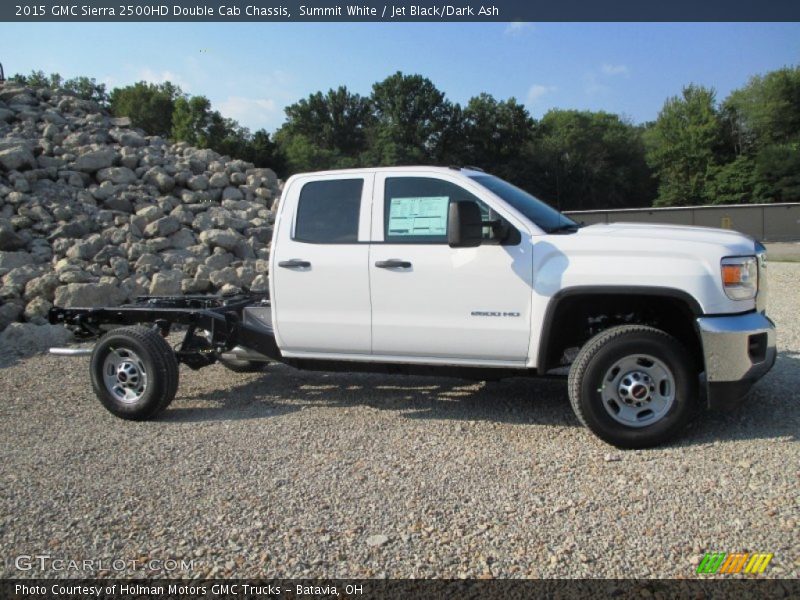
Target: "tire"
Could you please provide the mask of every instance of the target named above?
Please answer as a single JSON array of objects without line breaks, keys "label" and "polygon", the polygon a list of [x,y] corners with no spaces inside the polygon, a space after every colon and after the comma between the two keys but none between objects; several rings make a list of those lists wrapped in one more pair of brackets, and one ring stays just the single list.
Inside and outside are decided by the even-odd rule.
[{"label": "tire", "polygon": [[141,326],[120,328],[110,331],[96,345],[92,355],[90,367],[93,389],[101,403],[113,414],[123,419],[139,421],[153,419],[166,409],[176,395],[179,379],[178,362],[172,349],[157,331]]},{"label": "tire", "polygon": [[230,359],[218,358],[218,362],[231,371],[238,373],[251,373],[262,372],[268,367],[269,363],[261,361],[254,361],[239,359]]},{"label": "tire", "polygon": [[686,425],[698,404],[698,374],[692,366],[688,350],[675,338],[656,328],[640,325],[623,325],[607,329],[590,339],[579,352],[569,372],[568,385],[570,402],[579,421],[604,441],[620,448],[631,449],[657,446],[675,437]]}]

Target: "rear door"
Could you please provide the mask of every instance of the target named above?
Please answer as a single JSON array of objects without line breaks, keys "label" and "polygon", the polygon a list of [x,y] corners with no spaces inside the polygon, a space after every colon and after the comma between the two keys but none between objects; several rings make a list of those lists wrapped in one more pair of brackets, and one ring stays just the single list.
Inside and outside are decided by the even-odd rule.
[{"label": "rear door", "polygon": [[478,188],[446,174],[404,172],[396,174],[376,174],[371,249],[369,261],[373,323],[373,355],[440,359],[456,363],[507,364],[518,365],[526,360],[529,346],[532,290],[532,249],[527,237],[507,219],[514,232],[504,244],[492,239],[491,228],[484,228],[485,243],[475,248],[450,248],[447,243],[447,219],[449,202],[478,201],[486,220],[503,217],[495,211],[502,207],[491,206],[489,198],[480,199]]},{"label": "rear door", "polygon": [[374,176],[370,174],[350,175],[344,173],[314,178],[310,176],[292,181],[284,199],[271,263],[272,295],[274,306],[274,324],[279,345],[286,354],[342,353],[347,354],[369,354],[371,349],[371,318],[368,263],[371,196]]}]

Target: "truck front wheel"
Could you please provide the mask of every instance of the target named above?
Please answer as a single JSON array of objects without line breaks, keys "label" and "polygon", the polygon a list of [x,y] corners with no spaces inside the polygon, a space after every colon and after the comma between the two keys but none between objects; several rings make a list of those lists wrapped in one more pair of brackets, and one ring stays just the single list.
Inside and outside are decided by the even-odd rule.
[{"label": "truck front wheel", "polygon": [[140,326],[115,329],[106,334],[96,345],[91,358],[91,376],[94,392],[105,408],[118,417],[129,420],[146,420],[154,418],[168,407],[177,392],[179,373],[178,362],[172,349],[156,330]]},{"label": "truck front wheel", "polygon": [[675,338],[656,328],[640,325],[623,325],[607,329],[590,339],[579,352],[570,370],[568,384],[570,401],[577,418],[601,439],[620,448],[644,448],[658,445],[674,437],[687,423],[697,402],[698,375],[693,369],[689,358],[690,354]]}]

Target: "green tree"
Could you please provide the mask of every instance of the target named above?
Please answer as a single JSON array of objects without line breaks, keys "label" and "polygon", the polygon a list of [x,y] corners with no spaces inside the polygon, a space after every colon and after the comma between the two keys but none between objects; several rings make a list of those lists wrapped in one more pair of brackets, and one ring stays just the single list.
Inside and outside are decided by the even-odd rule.
[{"label": "green tree", "polygon": [[151,135],[169,136],[173,128],[173,114],[177,100],[182,97],[180,88],[170,82],[155,84],[141,81],[134,84],[112,90],[110,97],[110,111],[116,116],[129,116],[134,127],[140,128]]},{"label": "green tree", "polygon": [[[103,83],[97,83],[95,79],[83,76],[65,80],[60,87],[63,92],[85,100],[93,101],[104,107],[108,105],[109,96],[106,90],[106,85]],[[61,77],[54,73],[51,77],[55,76]]]},{"label": "green tree", "polygon": [[526,145],[531,141],[534,123],[527,110],[513,98],[506,101],[499,101],[490,95],[483,93],[471,99],[463,111],[462,126],[463,135],[460,150],[462,163],[477,166],[512,181],[518,180],[527,159],[523,152]]},{"label": "green tree", "polygon": [[[759,76],[754,76],[743,88],[733,91],[722,104],[722,112],[736,159],[714,175],[724,179],[717,188],[729,190],[727,197],[736,197],[742,202],[784,202],[800,200],[800,67],[788,67]],[[711,201],[727,201],[722,198]]]},{"label": "green tree", "polygon": [[696,205],[709,201],[708,180],[715,167],[720,163],[719,158],[725,151],[725,138],[722,123],[716,105],[715,92],[711,89],[695,85],[690,85],[684,88],[681,96],[667,99],[653,127],[648,130],[645,137],[647,148],[646,159],[658,177],[658,196],[655,204],[660,206],[681,205]]},{"label": "green tree", "polygon": [[41,70],[33,70],[29,75],[17,74],[13,75],[10,80],[24,86],[28,86],[34,88],[48,88],[53,90],[57,90],[61,87],[63,79],[59,73],[52,73],[48,76]]},{"label": "green tree", "polygon": [[[367,131],[373,120],[369,100],[349,91],[343,85],[335,90],[331,89],[325,94],[317,92],[284,109],[288,119],[275,136],[286,156],[291,172],[313,169],[354,166],[360,163],[362,155],[367,148]],[[316,146],[319,151],[310,151],[309,144]]]},{"label": "green tree", "polygon": [[796,143],[789,144],[771,144],[761,149],[755,156],[757,185],[755,192],[755,201],[778,202],[795,202],[800,201],[800,144]]},{"label": "green tree", "polygon": [[66,80],[58,73],[45,74],[43,70],[33,70],[29,75],[17,74],[11,77],[11,81],[34,88],[48,88],[53,91],[70,95],[86,100],[97,102],[100,106],[106,106],[108,99],[105,84],[97,83],[95,79],[81,76]]},{"label": "green tree", "polygon": [[251,162],[257,167],[270,167],[276,171],[283,172],[286,167],[284,159],[277,145],[271,138],[268,132],[263,129],[259,129],[253,134],[247,147],[245,155],[242,158]]},{"label": "green tree", "polygon": [[723,103],[723,110],[728,118],[740,153],[748,153],[771,144],[782,144],[800,141],[800,67],[788,67],[759,76],[754,76],[743,88],[733,91]]},{"label": "green tree", "polygon": [[759,184],[756,161],[744,154],[731,161],[721,165],[713,165],[709,170],[706,191],[706,196],[710,204],[736,204],[753,202],[756,197],[765,191]]},{"label": "green tree", "polygon": [[651,172],[644,158],[645,152],[640,129],[611,113],[568,110],[550,110],[535,127],[532,143],[528,144],[524,186],[539,196],[564,209],[618,208],[650,205],[655,190]]},{"label": "green tree", "polygon": [[382,164],[391,165],[414,164],[441,164],[464,154],[459,146],[461,118],[460,108],[449,102],[430,80],[419,75],[408,75],[398,72],[379,83],[374,84],[371,99],[375,112],[376,122],[371,132],[371,161]]},{"label": "green tree", "polygon": [[210,101],[203,96],[194,96],[189,98],[180,97],[175,100],[174,109],[172,115],[172,137],[177,141],[183,141],[193,145],[200,145],[206,143],[208,138],[206,132],[210,119],[211,108]]}]

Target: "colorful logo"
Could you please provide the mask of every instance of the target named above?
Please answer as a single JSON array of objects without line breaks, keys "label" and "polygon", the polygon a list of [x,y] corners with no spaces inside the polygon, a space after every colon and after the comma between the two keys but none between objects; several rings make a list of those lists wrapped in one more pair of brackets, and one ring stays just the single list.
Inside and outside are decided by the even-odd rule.
[{"label": "colorful logo", "polygon": [[774,555],[771,553],[731,553],[718,552],[714,553],[706,553],[699,565],[696,572],[699,574],[726,574],[745,573],[752,574],[763,573]]}]

